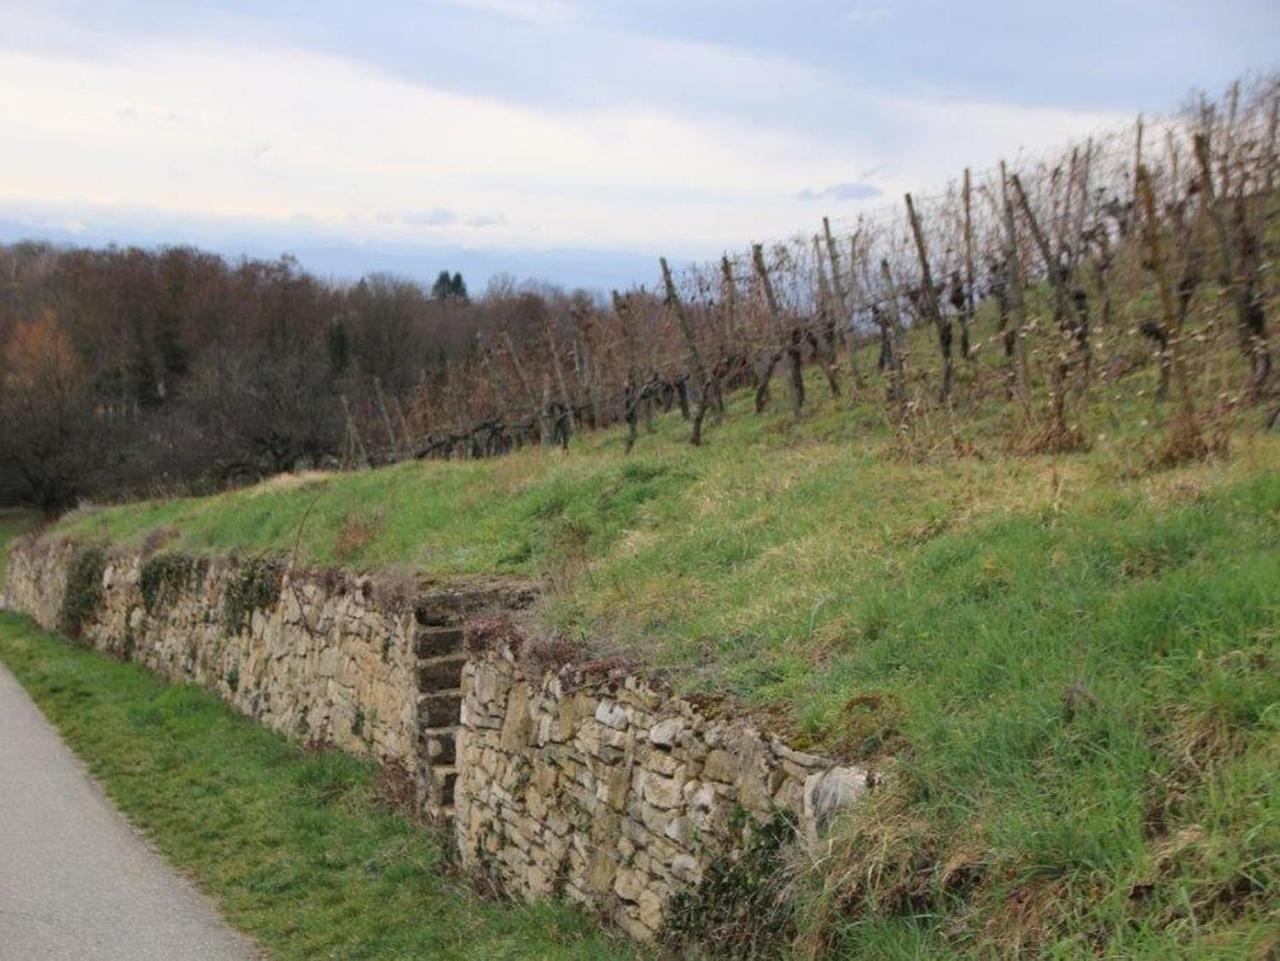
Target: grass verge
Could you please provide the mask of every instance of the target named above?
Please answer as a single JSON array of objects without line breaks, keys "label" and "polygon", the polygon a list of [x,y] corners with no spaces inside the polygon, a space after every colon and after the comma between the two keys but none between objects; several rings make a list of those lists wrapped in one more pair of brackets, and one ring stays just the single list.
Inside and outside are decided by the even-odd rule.
[{"label": "grass verge", "polygon": [[165,685],[140,668],[73,647],[14,615],[0,614],[0,656],[129,819],[151,838],[163,855],[215,898],[225,918],[280,959],[610,959],[632,956],[632,949],[601,934],[591,920],[563,905],[511,905],[481,899],[453,877],[441,848],[427,831],[379,803],[373,767],[337,753],[306,753],[235,713],[198,687]]}]

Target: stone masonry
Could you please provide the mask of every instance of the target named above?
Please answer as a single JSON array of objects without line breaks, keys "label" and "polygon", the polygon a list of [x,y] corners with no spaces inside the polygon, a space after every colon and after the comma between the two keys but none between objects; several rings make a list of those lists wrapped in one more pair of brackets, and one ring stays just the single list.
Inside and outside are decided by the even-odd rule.
[{"label": "stone masonry", "polygon": [[[251,609],[237,632],[226,624],[225,595],[243,568],[239,561],[217,558],[195,563],[169,599],[147,611],[139,581],[148,555],[138,550],[111,550],[102,572],[102,601],[80,633],[84,644],[139,662],[170,681],[195,683],[215,692],[237,710],[300,742],[329,745],[399,770],[410,779],[423,813],[446,818],[451,814],[455,769],[454,732],[457,728],[463,659],[461,621],[466,612],[488,604],[521,602],[528,592],[502,585],[416,585],[410,597],[387,598],[369,578],[337,572],[281,571],[277,598],[269,607]],[[29,614],[46,629],[57,629],[69,568],[78,546],[69,540],[25,540],[11,550],[4,606]]]},{"label": "stone masonry", "polygon": [[794,817],[803,835],[815,842],[836,810],[856,798],[868,785],[867,773],[794,750],[741,721],[711,717],[689,701],[661,691],[635,675],[601,676],[571,668],[533,672],[519,665],[509,649],[469,660],[462,677],[462,724],[458,740],[459,776],[455,830],[463,865],[497,878],[509,892],[530,900],[563,895],[603,912],[636,939],[651,940],[662,928],[671,896],[697,886],[713,860],[739,854],[753,829],[786,811]]},{"label": "stone masonry", "polygon": [[[757,827],[787,812],[810,842],[817,841],[834,811],[856,799],[868,786],[867,773],[794,750],[740,719],[718,716],[714,705],[679,698],[640,676],[602,665],[539,667],[523,662],[507,647],[468,653],[463,630],[472,616],[527,607],[534,593],[524,584],[497,581],[446,585],[418,582],[391,593],[361,575],[276,568],[276,588],[231,623],[227,599],[249,563],[231,559],[189,560],[168,592],[147,602],[141,585],[149,554],[135,549],[106,550],[101,572],[101,596],[79,631],[81,643],[139,662],[163,677],[209,688],[242,712],[301,742],[327,744],[404,772],[415,791],[419,811],[451,826],[463,865],[523,898],[567,897],[602,913],[638,940],[652,940],[663,928],[673,896],[695,889],[714,863],[739,856]],[[56,629],[79,545],[68,540],[24,539],[11,549],[4,607],[28,614],[47,629]]]}]

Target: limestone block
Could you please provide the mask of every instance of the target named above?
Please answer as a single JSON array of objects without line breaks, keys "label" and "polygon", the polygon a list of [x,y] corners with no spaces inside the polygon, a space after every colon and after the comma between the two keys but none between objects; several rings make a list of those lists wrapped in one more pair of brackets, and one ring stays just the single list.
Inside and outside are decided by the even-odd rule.
[{"label": "limestone block", "polygon": [[626,709],[617,703],[606,700],[602,700],[597,704],[594,715],[596,721],[614,730],[623,730],[630,724]]},{"label": "limestone block", "polygon": [[641,762],[645,769],[666,776],[676,776],[686,770],[687,766],[679,757],[658,749],[648,751]]},{"label": "limestone block", "polygon": [[649,729],[648,736],[650,742],[656,745],[669,748],[674,746],[678,737],[684,729],[685,723],[682,718],[677,717],[664,720],[654,725]]},{"label": "limestone block", "polygon": [[684,783],[677,777],[665,777],[647,771],[643,783],[643,797],[647,803],[662,809],[671,809],[680,805],[682,800],[681,790]]},{"label": "limestone block", "polygon": [[812,775],[806,780],[803,795],[803,818],[805,828],[811,840],[815,840],[823,834],[836,814],[857,800],[868,788],[867,773],[863,770],[851,767],[834,767],[821,773]]},{"label": "limestone block", "polygon": [[687,817],[673,817],[663,830],[663,835],[681,847],[687,847],[693,839],[695,832],[693,823]]},{"label": "limestone block", "polygon": [[621,900],[632,903],[638,902],[648,883],[648,877],[641,872],[630,868],[621,868],[617,872],[613,887],[614,892]]},{"label": "limestone block", "polygon": [[578,728],[574,742],[575,747],[585,755],[594,756],[598,753],[603,743],[603,731],[600,725],[594,721],[588,721]]},{"label": "limestone block", "polygon": [[665,898],[657,891],[649,889],[641,892],[639,898],[639,921],[652,932],[656,932],[662,926],[664,914]]},{"label": "limestone block", "polygon": [[553,891],[552,877],[547,871],[536,864],[530,864],[527,869],[528,892],[531,898],[538,899],[548,897]]},{"label": "limestone block", "polygon": [[703,768],[703,776],[709,779],[726,783],[733,783],[738,777],[738,765],[733,755],[722,749],[713,749],[707,754]]},{"label": "limestone block", "polygon": [[529,685],[517,682],[510,690],[505,716],[501,732],[501,745],[504,750],[515,752],[522,750],[528,746],[531,738],[533,723],[529,710]]}]

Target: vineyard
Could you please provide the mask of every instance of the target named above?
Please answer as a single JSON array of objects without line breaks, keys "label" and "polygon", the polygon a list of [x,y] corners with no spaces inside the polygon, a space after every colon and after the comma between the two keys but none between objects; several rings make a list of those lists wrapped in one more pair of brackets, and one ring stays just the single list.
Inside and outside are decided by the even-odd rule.
[{"label": "vineyard", "polygon": [[[450,364],[441,380],[418,391],[395,421],[380,400],[383,429],[367,440],[348,417],[348,461],[416,456],[471,457],[501,453],[531,442],[567,447],[574,432],[624,422],[630,448],[656,412],[679,407],[695,446],[725,413],[724,392],[749,386],[757,414],[784,397],[797,417],[806,410],[805,366],[816,364],[832,397],[883,394],[886,414],[910,443],[914,426],[936,413],[1003,399],[1022,413],[1015,443],[1029,452],[1070,451],[1086,445],[1079,414],[1103,386],[1153,359],[1161,371],[1155,396],[1177,410],[1159,456],[1170,462],[1205,456],[1223,441],[1214,428],[1225,412],[1253,406],[1269,426],[1277,420],[1267,319],[1273,307],[1277,204],[1277,86],[1273,77],[1232,88],[1220,103],[1199,101],[1179,116],[1101,135],[1050,158],[964,175],[941,196],[904,198],[903,204],[838,224],[824,218],[819,232],[675,271],[662,259],[660,286],[612,293],[612,311],[580,304],[537,329],[501,330],[483,337],[473,355]],[[907,330],[932,331],[932,347],[906,337]],[[1236,344],[1237,362],[1227,364],[1221,346]]]},{"label": "vineyard", "polygon": [[1272,75],[1236,84],[1218,102],[1196,101],[1174,116],[1107,131],[1046,158],[1018,157],[987,171],[961,170],[951,187],[845,220],[822,219],[808,235],[727,253],[715,262],[681,265],[657,258],[654,285],[604,294],[499,278],[473,300],[461,276],[443,273],[431,291],[402,278],[373,274],[352,285],[322,281],[290,259],[229,261],[192,248],[86,250],[29,242],[0,247],[0,427],[11,441],[0,450],[0,500],[57,512],[86,499],[100,502],[225,490],[294,469],[360,468],[410,459],[475,459],[531,446],[568,449],[590,432],[620,424],[629,450],[643,444],[658,414],[679,410],[691,444],[716,443],[732,392],[750,390],[754,416],[775,408],[803,418],[818,392],[854,407],[873,401],[904,447],[928,451],[938,443],[930,427],[995,405],[1009,412],[1005,446],[1025,453],[1079,450],[1088,444],[1085,413],[1134,372],[1155,367],[1160,441],[1153,463],[1207,457],[1227,442],[1233,420],[1274,427],[1279,407],[1270,338],[1276,298],[1277,79]]}]

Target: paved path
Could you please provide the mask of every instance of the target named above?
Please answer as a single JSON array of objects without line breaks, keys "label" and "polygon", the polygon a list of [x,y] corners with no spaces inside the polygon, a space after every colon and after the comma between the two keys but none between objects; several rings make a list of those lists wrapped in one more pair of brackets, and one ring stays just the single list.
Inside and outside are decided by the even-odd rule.
[{"label": "paved path", "polygon": [[14,678],[0,665],[0,961],[249,961],[259,957],[246,939],[232,931],[217,914],[212,904],[159,856],[113,807]]}]

